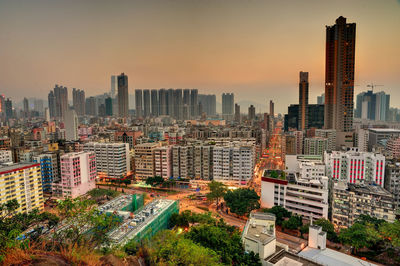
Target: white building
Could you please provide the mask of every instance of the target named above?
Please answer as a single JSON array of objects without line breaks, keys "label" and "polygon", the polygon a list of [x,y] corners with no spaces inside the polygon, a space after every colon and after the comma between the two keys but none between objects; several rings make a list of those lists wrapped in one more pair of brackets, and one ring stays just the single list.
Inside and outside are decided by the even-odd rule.
[{"label": "white building", "polygon": [[334,129],[316,129],[315,132],[315,136],[328,139],[328,143],[327,150],[330,151],[336,150],[336,130]]},{"label": "white building", "polygon": [[9,150],[0,150],[0,164],[3,163],[7,163],[12,162],[12,152]]},{"label": "white building", "polygon": [[362,152],[367,152],[368,150],[369,131],[370,130],[364,129],[358,129],[357,136],[357,146],[359,151]]},{"label": "white building", "polygon": [[[285,177],[279,177],[277,178],[271,177],[271,172],[266,171],[261,182],[261,207],[266,208],[270,208],[274,206],[282,206],[292,212],[302,216],[308,220],[311,216],[313,219],[328,218],[328,196],[329,192],[328,185],[328,178],[325,176],[319,176],[319,170],[312,174],[309,172],[304,176],[310,176],[307,178],[302,178],[297,174],[290,173]],[[306,166],[302,163],[302,167]],[[307,165],[308,168],[311,165]]]},{"label": "white building", "polygon": [[213,150],[213,178],[216,180],[226,180],[242,182],[246,182],[252,178],[254,172],[255,156],[255,147],[250,145],[238,145],[233,144],[225,146],[215,146]]},{"label": "white building", "polygon": [[329,149],[329,141],[327,138],[317,137],[312,137],[310,138],[305,138],[304,141],[304,154],[315,155],[323,155],[325,151]]},{"label": "white building", "polygon": [[87,152],[94,152],[96,156],[96,160],[97,170],[99,176],[104,176],[112,178],[118,178],[125,177],[131,170],[130,160],[129,143],[108,143],[90,142],[85,144],[83,150]]},{"label": "white building", "polygon": [[375,183],[383,187],[384,185],[385,163],[385,156],[376,153],[366,152],[358,152],[357,149],[353,149],[346,152],[340,151],[334,151],[329,153],[325,152],[324,159],[326,166],[326,172],[328,176],[334,180],[340,180],[355,184],[356,183]]},{"label": "white building", "polygon": [[78,140],[78,118],[74,109],[68,109],[65,115],[64,126],[65,124],[65,138],[67,141],[71,141]]}]

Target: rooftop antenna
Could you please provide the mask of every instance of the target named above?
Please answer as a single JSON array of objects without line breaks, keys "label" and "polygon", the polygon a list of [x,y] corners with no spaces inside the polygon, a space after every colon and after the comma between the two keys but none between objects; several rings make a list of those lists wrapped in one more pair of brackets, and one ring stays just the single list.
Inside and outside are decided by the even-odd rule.
[{"label": "rooftop antenna", "polygon": [[367,87],[370,87],[373,93],[374,88],[380,86],[385,86],[383,85],[378,85],[371,83],[372,84],[368,84]]}]

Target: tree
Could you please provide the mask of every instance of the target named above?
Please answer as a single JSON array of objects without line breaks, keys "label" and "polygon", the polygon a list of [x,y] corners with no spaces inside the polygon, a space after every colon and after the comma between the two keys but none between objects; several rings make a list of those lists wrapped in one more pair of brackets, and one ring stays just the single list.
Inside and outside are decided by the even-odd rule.
[{"label": "tree", "polygon": [[123,182],[124,183],[126,187],[131,184],[131,180],[129,179],[124,179]]},{"label": "tree", "polygon": [[160,176],[156,176],[152,177],[148,177],[146,180],[146,184],[152,186],[156,186],[160,185],[164,183],[164,179]]},{"label": "tree", "polygon": [[202,246],[210,249],[216,252],[221,258],[222,263],[226,265],[260,265],[258,255],[254,254],[245,254],[239,231],[233,227],[226,224],[222,221],[221,221],[214,225],[209,225],[205,224],[192,227],[190,231],[185,236],[185,237]]},{"label": "tree", "polygon": [[189,239],[177,234],[172,231],[165,230],[160,232],[154,236],[148,245],[148,250],[150,258],[150,265],[213,265],[223,265],[219,263],[220,257],[212,250],[195,243]]},{"label": "tree", "polygon": [[355,222],[358,223],[365,225],[370,224],[372,224],[377,230],[381,224],[386,222],[385,221],[385,220],[374,217],[367,215],[361,214],[356,220]]},{"label": "tree", "polygon": [[380,224],[379,229],[379,231],[384,238],[394,247],[400,248],[400,221],[398,220],[397,219],[394,223],[390,223],[386,222]]},{"label": "tree", "polygon": [[241,216],[250,213],[252,210],[260,208],[259,199],[260,198],[254,190],[246,188],[247,189],[241,188],[238,189],[234,190],[230,190],[225,194],[224,199],[231,212]]},{"label": "tree", "polygon": [[208,187],[210,191],[206,196],[208,200],[212,201],[216,200],[216,204],[218,208],[220,198],[224,197],[225,193],[226,195],[227,187],[223,183],[212,180],[209,184],[208,182]]},{"label": "tree", "polygon": [[14,213],[14,211],[18,209],[20,206],[17,200],[15,199],[14,199],[6,202],[7,203],[0,204],[0,216],[2,219],[6,218],[10,216]]},{"label": "tree", "polygon": [[281,206],[274,206],[274,207],[267,209],[263,209],[264,212],[272,213],[275,215],[276,219],[276,224],[278,225],[282,225],[282,223],[284,220],[284,218],[290,218],[291,216],[291,212],[290,212],[283,207]]},{"label": "tree", "polygon": [[321,226],[323,231],[327,232],[327,239],[333,242],[338,242],[338,237],[336,231],[335,233],[334,225],[328,220],[321,218],[323,219],[319,219],[312,223],[315,225]]},{"label": "tree", "polygon": [[282,226],[282,228],[286,229],[295,230],[302,226],[302,218],[300,216],[294,215],[287,220],[283,221]]},{"label": "tree", "polygon": [[[63,245],[69,245],[73,246],[78,245],[85,245],[92,247],[109,242],[106,233],[119,224],[120,220],[117,216],[111,215],[104,213],[100,213],[94,205],[94,201],[90,200],[77,198],[78,199],[67,199],[58,203],[58,207],[59,213],[63,221],[61,228],[57,228],[53,236],[53,239]],[[60,238],[63,242],[59,242]]]},{"label": "tree", "polygon": [[354,223],[352,226],[346,229],[342,229],[339,235],[339,238],[342,243],[345,244],[351,245],[353,249],[353,253],[356,253],[359,249],[364,247],[369,248],[379,241],[381,237],[377,231],[375,230],[374,225],[370,224],[365,225],[360,223]]}]

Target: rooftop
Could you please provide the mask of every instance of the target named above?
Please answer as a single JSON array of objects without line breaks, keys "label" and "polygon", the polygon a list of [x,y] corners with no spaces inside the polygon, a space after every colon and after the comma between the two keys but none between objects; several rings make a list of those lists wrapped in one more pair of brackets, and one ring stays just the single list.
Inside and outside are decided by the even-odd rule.
[{"label": "rooftop", "polygon": [[275,237],[273,234],[273,232],[271,232],[268,230],[267,230],[266,226],[260,225],[250,224],[248,227],[248,229],[246,234],[244,237],[252,240],[261,242],[261,244],[265,245],[275,239]]},{"label": "rooftop", "polygon": [[299,256],[310,260],[323,265],[334,266],[356,266],[354,265],[363,266],[372,266],[377,264],[371,263],[349,255],[328,248],[323,250],[307,247],[298,254]]},{"label": "rooftop", "polygon": [[28,168],[40,165],[41,164],[35,163],[7,163],[9,164],[4,164],[1,166],[0,167],[0,174],[2,174],[7,172],[11,172],[14,170],[18,170],[26,168]]},{"label": "rooftop", "polygon": [[369,131],[372,131],[378,133],[400,133],[400,129],[386,128],[370,128]]},{"label": "rooftop", "polygon": [[[278,252],[266,259],[267,262],[278,266],[317,266],[322,265],[318,263],[310,260],[306,258],[301,257],[295,254],[282,250],[278,251]],[[339,266],[340,264],[336,265],[334,266]]]}]

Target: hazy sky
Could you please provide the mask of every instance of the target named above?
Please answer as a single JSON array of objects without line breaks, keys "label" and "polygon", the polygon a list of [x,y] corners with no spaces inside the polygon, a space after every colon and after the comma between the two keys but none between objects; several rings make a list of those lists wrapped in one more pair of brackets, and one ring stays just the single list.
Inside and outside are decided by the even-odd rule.
[{"label": "hazy sky", "polygon": [[58,0],[0,0],[0,93],[19,101],[23,96],[47,99],[47,92],[56,84],[85,89],[88,96],[102,93],[110,89],[110,75],[124,72],[128,75],[130,94],[136,88],[198,88],[200,93],[215,93],[219,102],[221,92],[234,92],[236,100],[249,100],[263,103],[272,99],[276,102],[276,112],[286,112],[288,104],[297,102],[299,71],[310,71],[310,102],[316,102],[315,97],[324,91],[325,49],[325,25],[332,25],[340,15],[357,24],[356,61],[356,92],[366,89],[366,84],[373,82],[385,86],[379,87],[392,95],[391,104],[400,108],[400,0],[345,0],[341,1],[315,0],[279,0],[273,1],[263,0],[158,0],[129,1],[107,0]]}]

